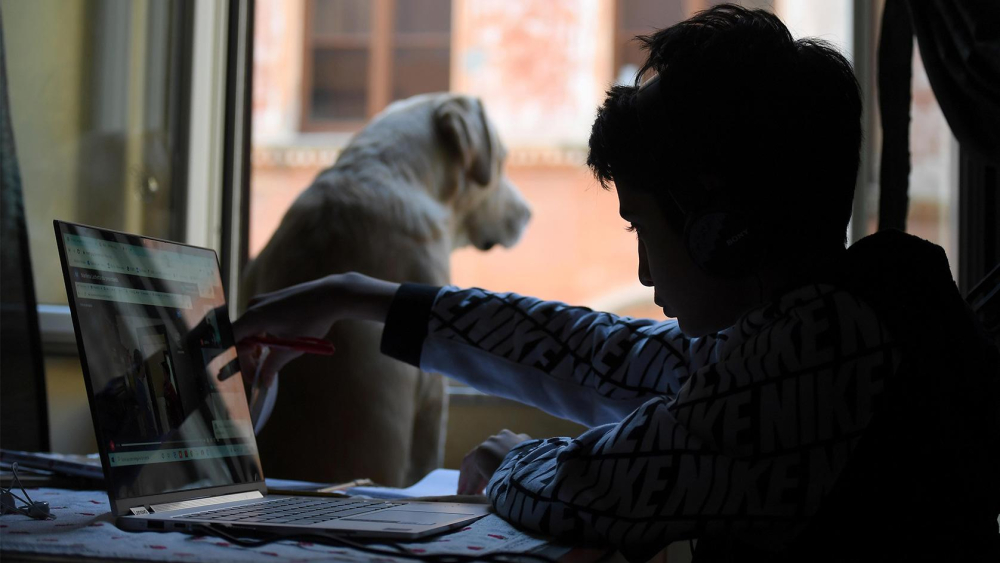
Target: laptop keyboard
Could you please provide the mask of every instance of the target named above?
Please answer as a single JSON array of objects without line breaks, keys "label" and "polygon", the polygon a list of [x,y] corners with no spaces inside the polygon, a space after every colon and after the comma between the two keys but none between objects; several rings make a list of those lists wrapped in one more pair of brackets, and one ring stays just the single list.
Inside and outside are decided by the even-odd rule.
[{"label": "laptop keyboard", "polygon": [[210,510],[173,517],[178,518],[246,523],[291,524],[305,525],[384,510],[401,504],[382,501],[327,498],[287,497],[274,500],[268,500],[221,509]]}]

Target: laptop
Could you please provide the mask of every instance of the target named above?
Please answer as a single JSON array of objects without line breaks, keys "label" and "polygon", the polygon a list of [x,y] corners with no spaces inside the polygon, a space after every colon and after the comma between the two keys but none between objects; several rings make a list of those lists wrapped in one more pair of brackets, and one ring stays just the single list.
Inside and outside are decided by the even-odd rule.
[{"label": "laptop", "polygon": [[[196,532],[203,525],[224,525],[231,531],[286,533],[320,533],[396,539],[414,539],[468,525],[490,511],[486,505],[268,495],[227,310],[217,255],[212,250],[56,220],[54,224],[66,288],[112,512],[120,529]],[[303,436],[303,449],[322,446]]]}]

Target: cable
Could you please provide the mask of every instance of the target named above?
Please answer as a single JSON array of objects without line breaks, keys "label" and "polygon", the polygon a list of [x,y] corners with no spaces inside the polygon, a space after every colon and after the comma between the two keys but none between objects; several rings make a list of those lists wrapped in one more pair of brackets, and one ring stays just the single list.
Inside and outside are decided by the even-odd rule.
[{"label": "cable", "polygon": [[[0,514],[17,513],[35,519],[45,520],[52,519],[56,519],[56,516],[50,512],[50,508],[48,502],[37,502],[32,500],[20,480],[17,472],[18,466],[17,462],[11,463],[11,470],[13,479],[10,487],[4,488],[0,488]],[[13,487],[14,483],[21,490],[27,500],[20,497],[13,492]],[[16,504],[15,499],[25,503],[25,506],[19,507]]]},{"label": "cable", "polygon": [[5,489],[2,493],[8,494],[12,497],[26,504],[30,504],[34,501],[24,499],[15,494],[11,489]]},{"label": "cable", "polygon": [[531,560],[546,563],[557,563],[553,559],[541,555],[523,552],[496,552],[480,555],[436,554],[422,554],[413,552],[403,546],[393,542],[379,542],[393,548],[395,551],[376,548],[348,539],[341,535],[316,532],[305,533],[275,534],[262,538],[244,538],[233,534],[217,525],[212,524],[206,525],[200,524],[193,527],[194,531],[202,531],[209,535],[217,536],[239,546],[251,548],[258,547],[279,541],[311,541],[331,544],[354,549],[370,554],[391,557],[400,557],[435,563],[464,563],[481,562],[504,563],[512,560],[523,561]]}]

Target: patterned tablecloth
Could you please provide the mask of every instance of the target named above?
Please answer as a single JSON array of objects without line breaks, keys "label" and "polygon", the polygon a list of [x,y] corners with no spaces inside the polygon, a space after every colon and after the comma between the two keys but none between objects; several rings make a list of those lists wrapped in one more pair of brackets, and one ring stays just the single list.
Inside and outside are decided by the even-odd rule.
[{"label": "patterned tablecloth", "polygon": [[[102,559],[122,558],[157,561],[224,562],[284,561],[391,561],[404,559],[377,557],[353,550],[308,542],[283,541],[256,548],[243,548],[215,537],[189,535],[176,532],[125,532],[115,527],[106,492],[100,491],[73,491],[61,489],[40,488],[28,490],[33,500],[48,502],[57,519],[43,521],[33,520],[21,515],[5,515],[0,518],[0,548],[4,552],[69,555]],[[526,552],[545,545],[548,541],[520,532],[493,514],[459,531],[404,545],[419,553],[444,553],[485,554],[498,551]]]}]

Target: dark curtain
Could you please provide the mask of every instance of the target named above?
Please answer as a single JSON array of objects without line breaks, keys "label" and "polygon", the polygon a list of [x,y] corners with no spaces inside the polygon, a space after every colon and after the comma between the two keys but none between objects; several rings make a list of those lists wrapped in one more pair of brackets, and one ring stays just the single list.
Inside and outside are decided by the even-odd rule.
[{"label": "dark curtain", "polygon": [[1000,2],[993,0],[886,0],[878,49],[878,75],[879,105],[882,115],[883,137],[880,178],[879,229],[905,229],[908,202],[909,146],[912,47],[914,34],[934,94],[951,129],[963,149],[988,162],[1000,162]]},{"label": "dark curtain", "polygon": [[6,54],[0,16],[0,203],[0,298],[0,405],[0,445],[6,449],[45,451],[50,449],[43,361],[25,219],[21,182],[13,136],[7,87]]}]

